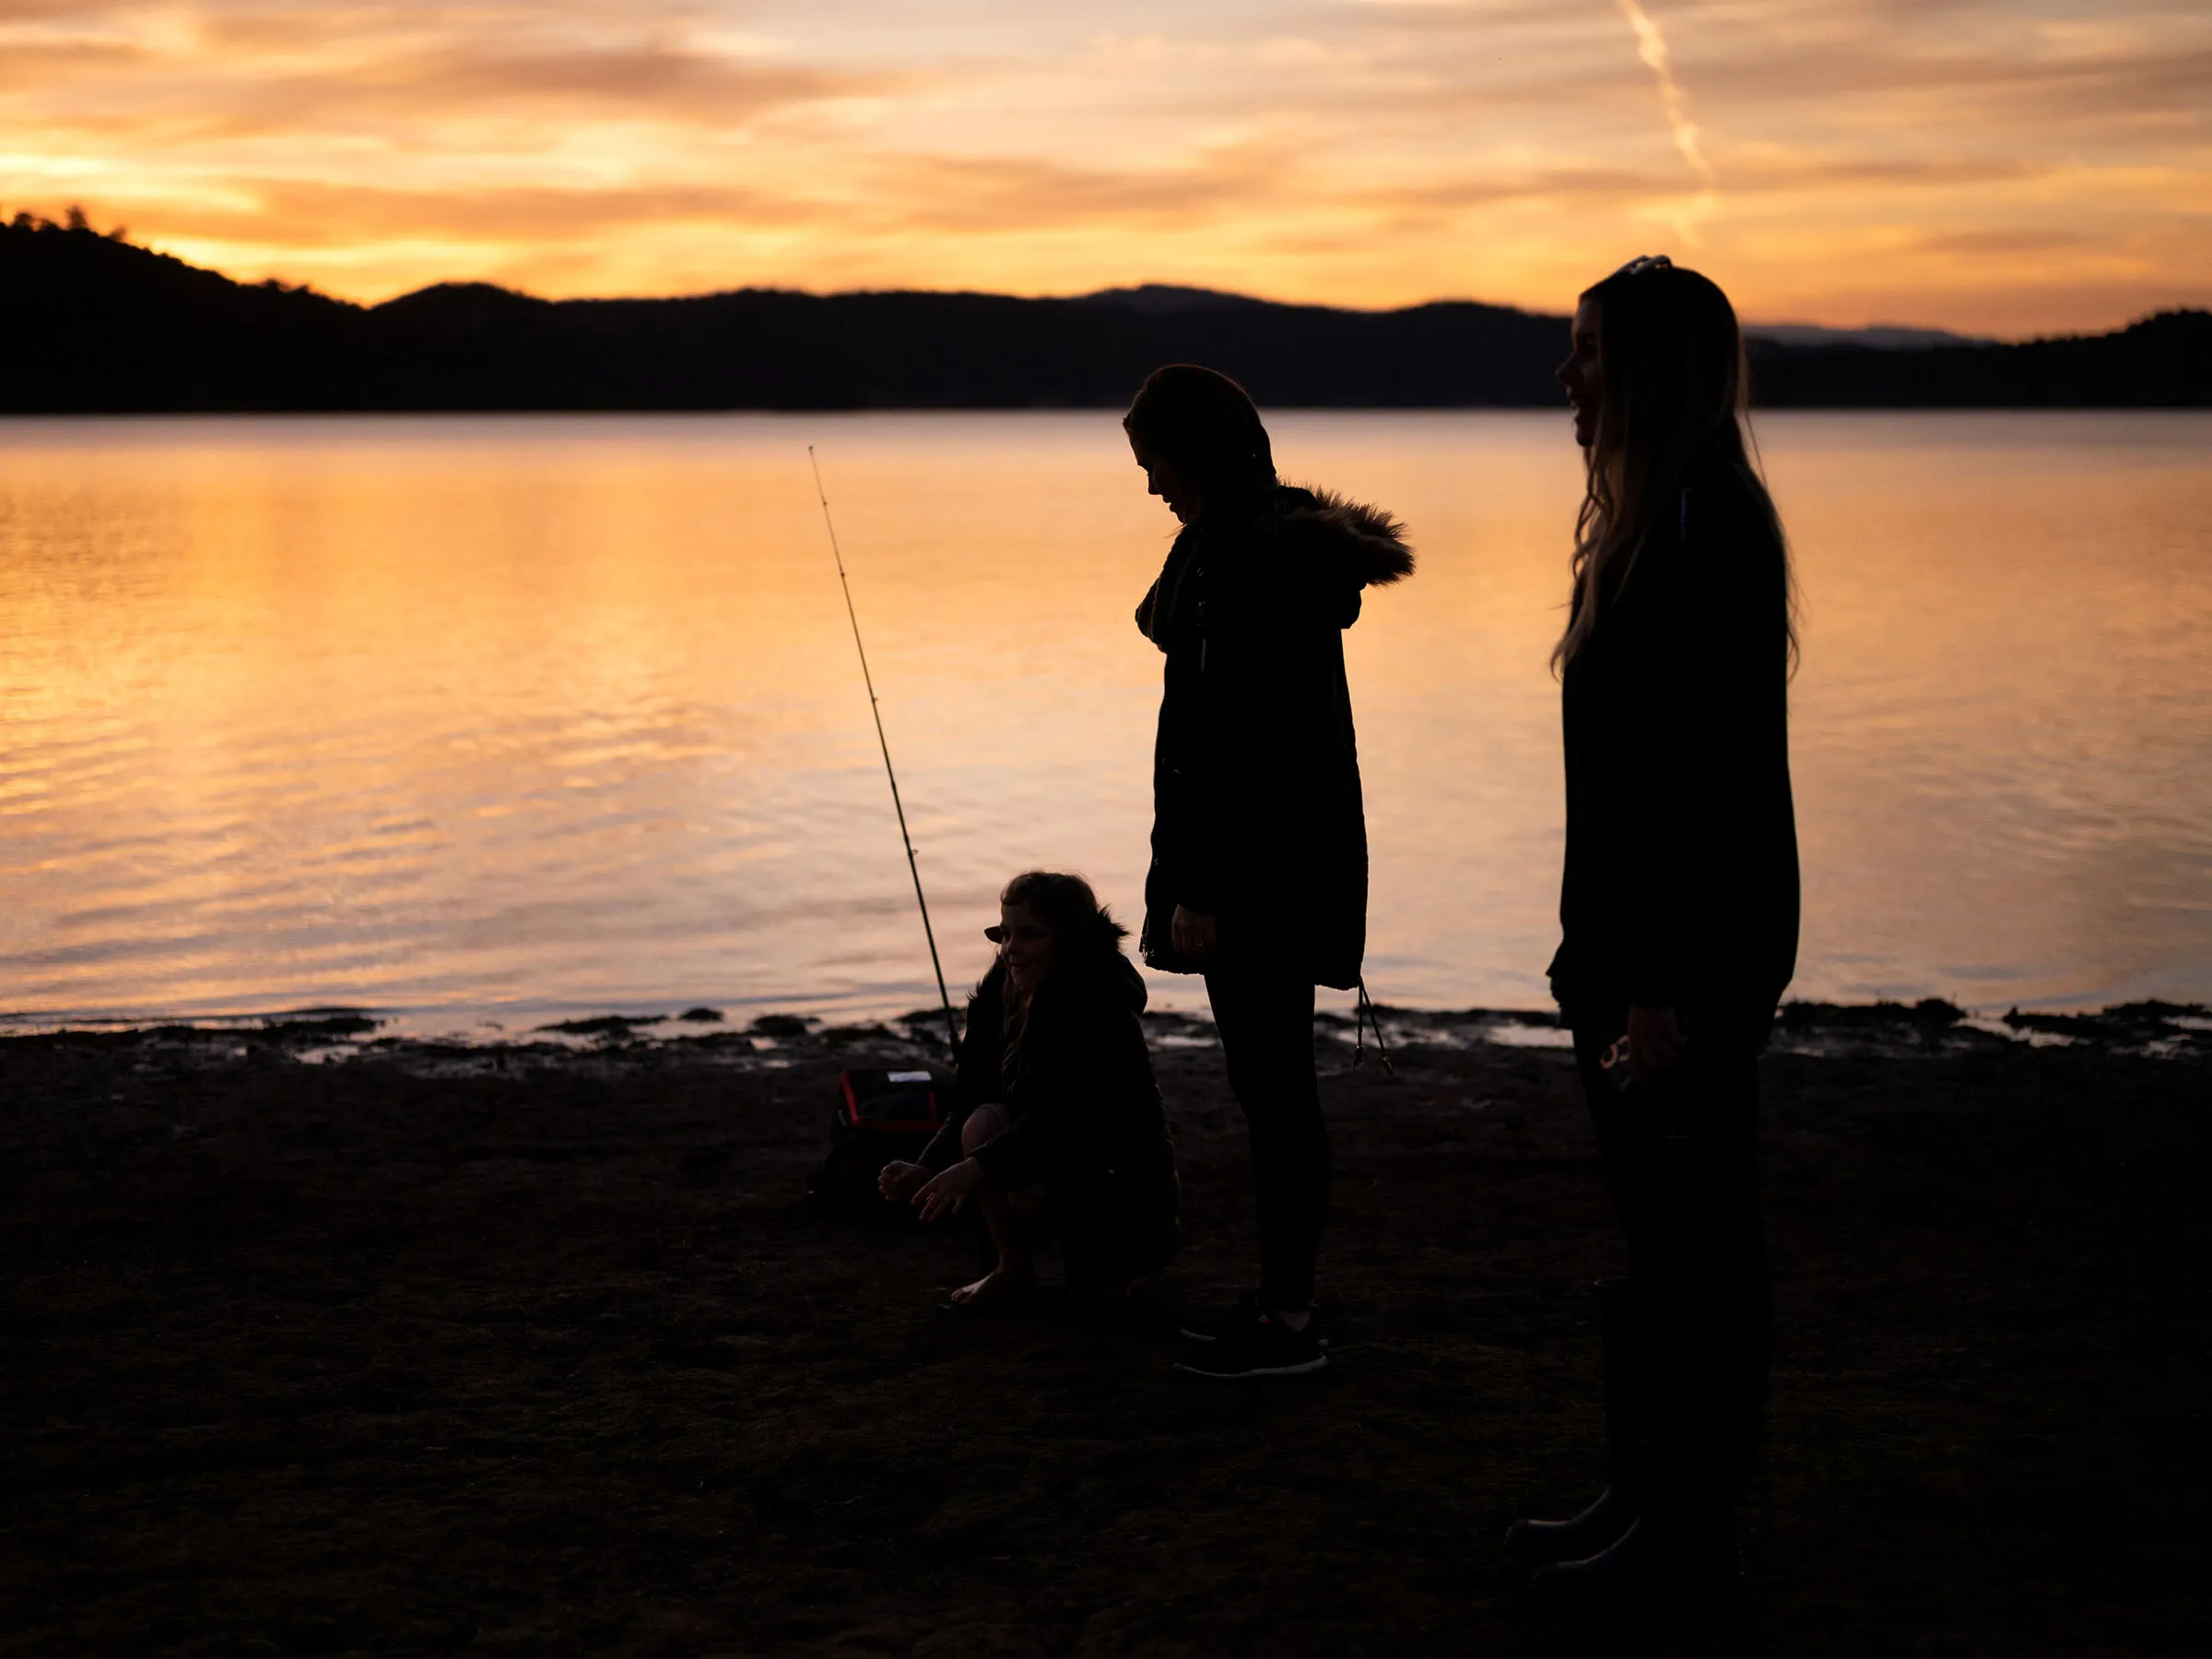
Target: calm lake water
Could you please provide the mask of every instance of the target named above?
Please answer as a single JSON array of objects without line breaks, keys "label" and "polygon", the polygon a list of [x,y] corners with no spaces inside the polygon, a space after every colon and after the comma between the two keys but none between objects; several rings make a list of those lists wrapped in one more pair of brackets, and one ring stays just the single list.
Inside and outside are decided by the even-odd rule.
[{"label": "calm lake water", "polygon": [[[787,1009],[872,1016],[934,1001],[928,967],[805,453],[818,445],[955,994],[983,969],[998,886],[1025,866],[1080,868],[1133,921],[1142,888],[1159,658],[1129,618],[1172,533],[1106,414],[949,416],[64,420],[0,422],[0,1009],[43,1018],[208,1016],[357,1004],[418,1031],[510,1031],[577,1013]],[[1941,994],[1982,1010],[2212,994],[2212,416],[1772,414],[1759,431],[1801,567],[1806,653],[1793,700],[1807,913],[1796,995],[1840,999]],[[1563,414],[1285,414],[1273,421],[1285,474],[1377,500],[1407,520],[1423,563],[1412,583],[1373,596],[1348,642],[1376,856],[1369,985],[1381,1001],[1431,1006],[1544,1006],[1561,830],[1555,687],[1547,670],[1580,473]],[[1204,1006],[1197,986],[1155,982],[1170,1006]]]}]

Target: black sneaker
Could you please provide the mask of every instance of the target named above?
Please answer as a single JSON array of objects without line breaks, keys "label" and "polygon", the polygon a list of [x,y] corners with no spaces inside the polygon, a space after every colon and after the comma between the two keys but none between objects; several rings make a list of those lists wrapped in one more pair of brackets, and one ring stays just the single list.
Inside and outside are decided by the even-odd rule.
[{"label": "black sneaker", "polygon": [[[1230,1308],[1187,1316],[1180,1326],[1180,1336],[1186,1341],[1202,1344],[1213,1344],[1245,1333],[1260,1317],[1258,1291],[1245,1291]],[[1311,1306],[1307,1332],[1324,1351],[1330,1345],[1329,1335],[1317,1305]]]},{"label": "black sneaker", "polygon": [[1240,1330],[1226,1332],[1200,1345],[1176,1362],[1176,1370],[1203,1378],[1230,1380],[1301,1375],[1320,1371],[1328,1364],[1325,1349],[1312,1329],[1295,1332],[1270,1314],[1259,1313]]}]

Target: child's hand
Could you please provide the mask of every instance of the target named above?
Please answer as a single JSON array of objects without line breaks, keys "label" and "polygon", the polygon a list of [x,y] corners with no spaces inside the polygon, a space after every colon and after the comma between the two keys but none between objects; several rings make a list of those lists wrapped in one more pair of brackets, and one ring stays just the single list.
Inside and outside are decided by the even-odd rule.
[{"label": "child's hand", "polygon": [[948,1168],[931,1180],[915,1194],[912,1201],[920,1211],[923,1219],[932,1221],[958,1213],[967,1199],[982,1190],[986,1179],[981,1166],[971,1158]]},{"label": "child's hand", "polygon": [[883,1166],[878,1178],[878,1190],[883,1198],[891,1202],[904,1202],[928,1180],[931,1172],[924,1166],[912,1162],[894,1160]]}]

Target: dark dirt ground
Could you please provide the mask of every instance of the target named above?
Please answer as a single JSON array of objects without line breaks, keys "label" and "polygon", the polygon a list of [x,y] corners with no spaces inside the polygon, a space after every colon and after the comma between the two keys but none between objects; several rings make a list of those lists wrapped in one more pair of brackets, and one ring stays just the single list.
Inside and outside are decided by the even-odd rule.
[{"label": "dark dirt ground", "polygon": [[[1618,1259],[1569,1063],[1558,1051],[1496,1046],[1435,1020],[1403,1025],[1395,1081],[1331,1043],[1324,1081],[1339,1168],[1323,1292],[1339,1329],[1331,1371],[1304,1383],[1207,1385],[1171,1373],[1170,1330],[1085,1325],[1062,1313],[978,1325],[933,1314],[971,1261],[961,1235],[851,1220],[804,1203],[839,1058],[890,1052],[865,1034],[826,1033],[747,1055],[743,1039],[645,1045],[615,1029],[594,1054],[378,1048],[341,1065],[301,1064],[284,1042],[158,1034],[0,1041],[0,1654],[1424,1653],[2183,1654],[2206,1641],[2209,1049],[2159,1059],[2100,1039],[2052,1048],[1841,1030],[1825,1055],[1771,1058],[1765,1168],[1781,1316],[1768,1456],[1746,1519],[1747,1606],[1714,1624],[1630,1633],[1563,1627],[1531,1606],[1497,1547],[1509,1518],[1575,1506],[1594,1490],[1595,1326],[1585,1284]],[[1160,1051],[1185,1177],[1186,1250],[1150,1294],[1161,1313],[1233,1291],[1253,1261],[1241,1135],[1210,1046]]]}]

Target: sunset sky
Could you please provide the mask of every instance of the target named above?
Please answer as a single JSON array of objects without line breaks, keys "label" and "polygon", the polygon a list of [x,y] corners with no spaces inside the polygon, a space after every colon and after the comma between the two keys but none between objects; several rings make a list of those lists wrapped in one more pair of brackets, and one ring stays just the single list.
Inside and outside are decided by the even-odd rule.
[{"label": "sunset sky", "polygon": [[53,215],[81,202],[95,223],[247,279],[272,276],[371,300],[444,278],[488,279],[547,295],[682,293],[743,286],[965,288],[1055,294],[1153,280],[1359,306],[1464,296],[1559,311],[1579,287],[1633,253],[1665,250],[1717,276],[1751,318],[1853,324],[1893,320],[2002,335],[2112,326],[2159,307],[2212,301],[2212,6],[2106,0],[1133,0],[1038,5],[1037,0],[580,0],[482,5],[0,1],[0,211]]}]

